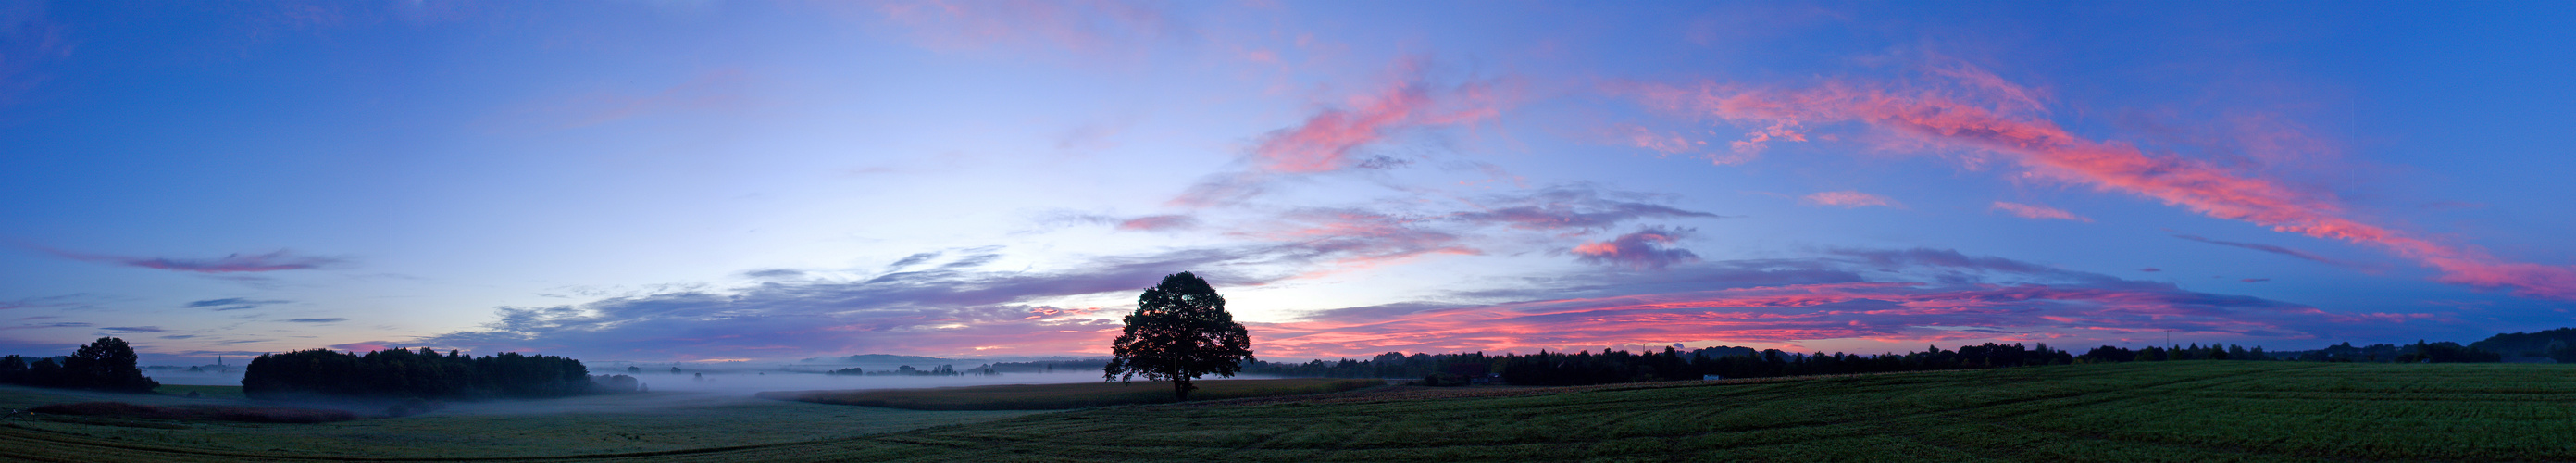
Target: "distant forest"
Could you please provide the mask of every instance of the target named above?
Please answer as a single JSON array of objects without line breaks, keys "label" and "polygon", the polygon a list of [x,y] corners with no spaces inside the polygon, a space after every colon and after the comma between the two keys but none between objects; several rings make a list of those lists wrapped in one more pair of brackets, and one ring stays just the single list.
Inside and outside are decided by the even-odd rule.
[{"label": "distant forest", "polygon": [[967,374],[988,375],[995,373],[987,369],[971,369],[962,373],[951,365],[943,365],[932,368],[924,369],[915,368],[909,365],[902,365],[895,369],[870,371],[856,367],[827,371],[826,375],[877,376],[959,376]]},{"label": "distant forest", "polygon": [[1107,362],[1107,358],[1095,358],[1091,359],[1063,360],[1048,360],[1024,362],[1001,362],[988,364],[978,368],[997,373],[1039,373],[1080,372],[1095,373],[1102,372]]},{"label": "distant forest", "polygon": [[1707,378],[1740,378],[1973,369],[2089,363],[2195,360],[2435,363],[2499,362],[2509,355],[2521,357],[2549,356],[2563,363],[2576,363],[2576,327],[2539,332],[2504,334],[2467,346],[2452,342],[2356,346],[2346,343],[2315,350],[2266,352],[2263,348],[2232,345],[2197,345],[2135,349],[2110,346],[2095,347],[2079,355],[2042,344],[2031,346],[1986,343],[1945,350],[1933,345],[1923,351],[1897,354],[1800,353],[1724,346],[1687,350],[1665,348],[1662,352],[1543,352],[1526,355],[1387,353],[1363,360],[1311,361],[1303,363],[1249,362],[1243,374],[1295,377],[1424,378],[1429,385],[1469,384],[1482,378],[1520,385],[1579,385]]},{"label": "distant forest", "polygon": [[1724,378],[1740,378],[1989,368],[2077,363],[2074,355],[2042,345],[2031,347],[1987,343],[1948,351],[1933,346],[1926,351],[1904,354],[1855,355],[1851,354],[1807,354],[1739,347],[1714,347],[1684,351],[1667,347],[1661,352],[1638,353],[1621,350],[1568,353],[1543,351],[1535,354],[1382,354],[1367,360],[1313,361],[1302,363],[1253,362],[1243,372],[1256,375],[1389,378],[1422,377],[1432,384],[1465,384],[1479,377],[1496,378],[1511,384],[1553,386],[1696,379],[1712,375]]},{"label": "distant forest", "polygon": [[2521,333],[2500,334],[2472,344],[2467,347],[2518,357],[2548,357],[2559,363],[2576,363],[2576,328],[2559,328],[2532,333]]},{"label": "distant forest", "polygon": [[245,369],[242,392],[251,399],[285,399],[315,397],[425,399],[544,398],[596,393],[638,392],[639,386],[633,377],[622,375],[592,377],[578,360],[562,357],[508,353],[479,357],[464,355],[452,350],[443,355],[425,348],[416,351],[396,349],[357,354],[318,349],[265,355],[254,358]]}]

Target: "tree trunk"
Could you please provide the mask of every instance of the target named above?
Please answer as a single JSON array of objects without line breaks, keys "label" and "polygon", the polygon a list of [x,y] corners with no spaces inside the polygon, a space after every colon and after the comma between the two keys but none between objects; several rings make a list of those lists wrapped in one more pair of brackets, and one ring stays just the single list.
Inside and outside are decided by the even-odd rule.
[{"label": "tree trunk", "polygon": [[1174,382],[1177,401],[1186,401],[1188,392],[1193,388],[1188,379],[1175,378]]}]

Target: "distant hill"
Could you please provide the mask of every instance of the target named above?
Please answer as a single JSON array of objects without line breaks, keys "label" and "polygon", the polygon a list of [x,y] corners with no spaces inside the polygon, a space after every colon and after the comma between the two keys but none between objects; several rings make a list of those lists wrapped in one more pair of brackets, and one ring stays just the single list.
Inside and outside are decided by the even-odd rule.
[{"label": "distant hill", "polygon": [[2576,345],[2576,328],[2560,328],[2529,333],[2520,332],[2505,334],[2498,334],[2487,339],[2470,344],[2473,348],[2502,353],[2507,356],[2526,357],[2551,356],[2551,351],[2570,345]]},{"label": "distant hill", "polygon": [[881,354],[861,354],[842,357],[822,357],[801,359],[800,363],[855,364],[907,364],[962,363],[966,360],[916,356]]}]

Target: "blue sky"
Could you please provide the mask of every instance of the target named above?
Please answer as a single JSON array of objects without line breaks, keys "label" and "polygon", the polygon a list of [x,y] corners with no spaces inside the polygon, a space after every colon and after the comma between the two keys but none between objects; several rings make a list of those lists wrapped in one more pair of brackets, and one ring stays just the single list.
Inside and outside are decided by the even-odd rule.
[{"label": "blue sky", "polygon": [[2576,68],[2569,7],[2549,4],[1774,3],[957,2],[291,3],[9,2],[0,11],[0,163],[0,348],[39,354],[114,335],[165,361],[301,349],[400,346],[547,352],[601,360],[765,360],[862,353],[972,356],[1101,354],[1136,292],[1169,272],[1196,271],[1219,285],[1265,358],[1718,344],[1864,353],[1986,341],[2139,346],[2165,338],[2298,349],[2345,341],[2476,340],[2492,333],[2566,327],[2576,279],[2568,213],[2572,90],[2556,81]]}]

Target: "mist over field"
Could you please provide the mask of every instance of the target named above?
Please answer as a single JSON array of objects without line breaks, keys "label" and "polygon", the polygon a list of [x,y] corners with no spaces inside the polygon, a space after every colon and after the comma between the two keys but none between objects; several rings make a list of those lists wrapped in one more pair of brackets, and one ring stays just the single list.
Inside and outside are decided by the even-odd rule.
[{"label": "mist over field", "polygon": [[217,372],[190,372],[182,370],[175,371],[169,370],[151,370],[144,374],[161,384],[168,385],[240,386],[245,373],[241,370],[236,369],[231,371]]},{"label": "mist over field", "polygon": [[1102,381],[1101,373],[1096,371],[944,376],[914,376],[882,375],[878,376],[836,375],[806,372],[758,371],[726,371],[692,372],[682,374],[654,373],[649,371],[636,376],[651,392],[706,392],[744,395],[767,391],[815,390],[899,389],[1013,384],[1052,384]]}]

